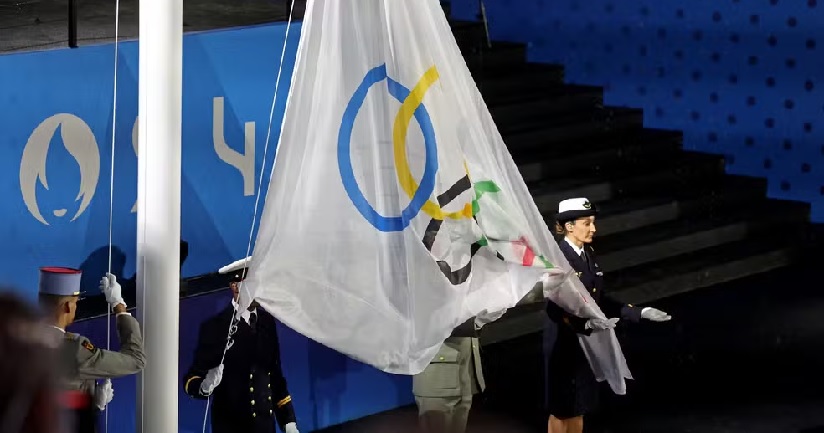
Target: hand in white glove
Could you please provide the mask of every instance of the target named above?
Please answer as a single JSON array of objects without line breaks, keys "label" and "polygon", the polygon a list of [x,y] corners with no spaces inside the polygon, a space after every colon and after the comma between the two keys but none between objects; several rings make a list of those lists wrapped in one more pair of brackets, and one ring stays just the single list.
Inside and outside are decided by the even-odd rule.
[{"label": "hand in white glove", "polygon": [[299,433],[295,422],[289,422],[291,423],[287,423],[284,427],[284,433]]},{"label": "hand in white glove", "polygon": [[110,379],[106,379],[103,383],[96,386],[93,401],[96,407],[98,407],[101,411],[104,410],[107,404],[112,401],[113,397],[113,390],[112,385]]},{"label": "hand in white glove", "polygon": [[112,308],[120,304],[126,305],[122,296],[122,290],[120,284],[116,281],[116,277],[112,273],[108,273],[100,280],[100,289],[105,295],[107,301]]},{"label": "hand in white glove", "polygon": [[616,328],[615,327],[620,318],[609,318],[605,320],[603,319],[590,319],[586,322],[585,327],[586,329],[599,330],[604,330]]},{"label": "hand in white glove", "polygon": [[490,313],[484,310],[477,314],[474,320],[474,325],[476,330],[480,329],[485,325],[496,321],[502,317],[506,313],[507,309],[504,309]]},{"label": "hand in white glove", "polygon": [[655,308],[650,307],[646,307],[642,309],[641,317],[648,320],[656,322],[663,322],[671,320],[671,316],[664,312]]},{"label": "hand in white glove", "polygon": [[206,396],[211,395],[214,390],[221,382],[224,368],[224,364],[220,364],[219,366],[208,371],[206,376],[202,382],[200,388],[201,394]]}]

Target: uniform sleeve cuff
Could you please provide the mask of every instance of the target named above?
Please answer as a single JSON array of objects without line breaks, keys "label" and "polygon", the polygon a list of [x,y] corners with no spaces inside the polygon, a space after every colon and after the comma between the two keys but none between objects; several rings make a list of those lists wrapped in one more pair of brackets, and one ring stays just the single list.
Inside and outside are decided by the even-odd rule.
[{"label": "uniform sleeve cuff", "polygon": [[184,385],[184,391],[188,393],[190,393],[189,387],[191,383],[197,379],[201,379],[201,377],[199,376],[193,376],[189,378]]}]

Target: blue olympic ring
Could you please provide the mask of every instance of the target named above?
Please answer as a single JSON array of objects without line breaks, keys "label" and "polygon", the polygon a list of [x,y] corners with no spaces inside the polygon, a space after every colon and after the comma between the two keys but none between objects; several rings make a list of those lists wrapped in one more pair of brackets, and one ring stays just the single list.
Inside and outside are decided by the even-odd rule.
[{"label": "blue olympic ring", "polygon": [[364,102],[370,88],[386,78],[389,94],[401,103],[408,97],[410,90],[388,77],[385,64],[369,70],[351,98],[344,112],[339,133],[337,150],[338,164],[344,188],[355,207],[368,222],[380,231],[387,232],[404,230],[417,215],[434,191],[438,167],[437,148],[434,129],[427,111],[423,104],[419,105],[414,112],[414,116],[422,131],[426,153],[424,172],[419,186],[407,207],[401,212],[400,216],[388,217],[379,214],[368,201],[357,184],[351,162],[351,137],[355,120]]}]

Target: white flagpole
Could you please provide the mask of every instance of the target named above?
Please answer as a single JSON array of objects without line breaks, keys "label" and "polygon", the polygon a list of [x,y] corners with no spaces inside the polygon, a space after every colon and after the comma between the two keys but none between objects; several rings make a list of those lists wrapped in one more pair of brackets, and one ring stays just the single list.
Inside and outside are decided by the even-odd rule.
[{"label": "white flagpole", "polygon": [[139,16],[139,94],[137,238],[137,308],[143,331],[147,365],[138,379],[137,396],[137,433],[164,433],[178,431],[178,376],[179,322],[181,146],[182,94],[182,0],[140,0]]}]

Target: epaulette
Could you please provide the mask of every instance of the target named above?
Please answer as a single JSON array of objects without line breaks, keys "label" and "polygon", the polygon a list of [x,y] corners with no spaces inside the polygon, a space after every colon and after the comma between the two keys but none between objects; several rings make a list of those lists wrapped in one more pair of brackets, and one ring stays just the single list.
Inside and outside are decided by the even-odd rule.
[{"label": "epaulette", "polygon": [[92,352],[94,352],[96,349],[92,343],[88,339],[84,339],[81,343],[82,346],[88,350]]},{"label": "epaulette", "polygon": [[78,334],[66,333],[66,339],[75,341],[79,341],[80,345],[87,350],[94,353],[97,349],[91,342],[88,338],[83,337]]}]

